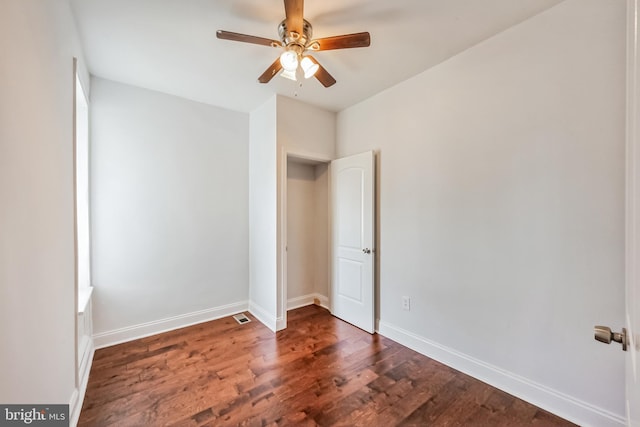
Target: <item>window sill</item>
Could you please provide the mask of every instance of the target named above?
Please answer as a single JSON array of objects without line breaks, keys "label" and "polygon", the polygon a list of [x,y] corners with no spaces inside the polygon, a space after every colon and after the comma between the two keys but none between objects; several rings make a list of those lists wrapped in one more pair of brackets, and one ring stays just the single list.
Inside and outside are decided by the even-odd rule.
[{"label": "window sill", "polygon": [[91,286],[85,287],[78,289],[78,314],[84,314],[85,310],[86,310],[91,299],[91,296],[94,288]]}]

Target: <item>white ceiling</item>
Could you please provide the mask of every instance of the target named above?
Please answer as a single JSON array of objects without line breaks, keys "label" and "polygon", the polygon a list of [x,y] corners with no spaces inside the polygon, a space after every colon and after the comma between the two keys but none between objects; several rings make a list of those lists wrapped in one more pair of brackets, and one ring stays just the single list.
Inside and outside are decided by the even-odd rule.
[{"label": "white ceiling", "polygon": [[89,70],[93,75],[238,111],[248,112],[263,104],[274,92],[334,111],[342,110],[429,68],[458,53],[562,1],[554,0],[305,0],[304,17],[313,24],[315,38],[367,31],[371,33],[371,47],[319,52],[313,54],[338,81],[333,87],[325,88],[315,79],[302,81],[302,86],[277,75],[266,86],[257,82],[257,78],[279,55],[281,49],[216,39],[216,30],[221,29],[278,40],[277,26],[284,17],[283,0],[71,0],[83,43]]}]

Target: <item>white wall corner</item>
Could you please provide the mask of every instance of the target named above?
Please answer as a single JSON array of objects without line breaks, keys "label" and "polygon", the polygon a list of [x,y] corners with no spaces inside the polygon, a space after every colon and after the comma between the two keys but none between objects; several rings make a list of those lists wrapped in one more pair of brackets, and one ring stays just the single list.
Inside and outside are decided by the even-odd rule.
[{"label": "white wall corner", "polygon": [[247,300],[235,303],[226,305],[198,311],[123,328],[92,335],[96,349],[102,348],[161,333],[233,315],[247,310],[248,306]]},{"label": "white wall corner", "polygon": [[316,294],[316,299],[317,297],[320,302],[319,306],[320,306],[330,311],[329,300],[330,299],[326,296],[318,294]]},{"label": "white wall corner", "polygon": [[624,426],[626,421],[624,417],[555,390],[482,361],[383,321],[379,321],[378,332],[382,335],[435,360],[528,402],[577,424],[583,426],[616,427]]},{"label": "white wall corner", "polygon": [[315,300],[317,299],[320,303],[318,305],[324,308],[329,309],[329,301],[328,297],[315,293],[306,295],[289,299],[287,302],[287,310],[291,310],[314,304],[316,304]]},{"label": "white wall corner", "polygon": [[249,304],[248,311],[259,321],[267,327],[274,332],[278,331],[278,319],[270,313],[265,309],[254,302],[250,300]]}]

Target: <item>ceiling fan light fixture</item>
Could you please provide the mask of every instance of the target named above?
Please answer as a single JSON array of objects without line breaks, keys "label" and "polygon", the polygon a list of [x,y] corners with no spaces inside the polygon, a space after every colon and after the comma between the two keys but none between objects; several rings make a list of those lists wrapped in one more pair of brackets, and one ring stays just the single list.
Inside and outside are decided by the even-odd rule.
[{"label": "ceiling fan light fixture", "polygon": [[304,73],[304,78],[308,79],[314,76],[319,68],[319,64],[310,57],[306,56],[301,59],[300,65]]},{"label": "ceiling fan light fixture", "polygon": [[293,81],[297,81],[295,69],[294,71],[284,69],[282,73],[281,74],[282,77],[289,79]]},{"label": "ceiling fan light fixture", "polygon": [[271,81],[274,76],[279,73],[284,77],[297,81],[303,77],[307,79],[314,77],[325,87],[330,87],[336,83],[335,78],[311,55],[304,56],[308,52],[366,47],[370,46],[371,41],[369,32],[364,32],[313,39],[313,26],[303,17],[304,0],[284,0],[285,17],[278,26],[278,40],[221,30],[216,31],[217,38],[221,39],[274,47],[279,47],[283,49],[280,56],[259,76],[258,82],[263,84]]},{"label": "ceiling fan light fixture", "polygon": [[295,51],[291,50],[287,50],[280,55],[280,61],[282,66],[286,71],[293,72],[297,69],[298,65],[298,55]]}]

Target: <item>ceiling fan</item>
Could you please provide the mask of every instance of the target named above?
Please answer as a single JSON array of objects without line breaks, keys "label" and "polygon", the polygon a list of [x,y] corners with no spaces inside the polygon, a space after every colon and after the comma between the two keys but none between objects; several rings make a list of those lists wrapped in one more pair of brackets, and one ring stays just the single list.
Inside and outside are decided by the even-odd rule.
[{"label": "ceiling fan", "polygon": [[329,87],[336,83],[335,78],[312,56],[307,52],[363,47],[368,47],[370,43],[370,33],[364,32],[317,39],[312,39],[312,25],[303,18],[303,10],[304,0],[284,0],[285,12],[285,18],[278,26],[279,41],[275,40],[221,30],[217,30],[217,38],[274,47],[279,47],[284,49],[283,53],[274,62],[257,80],[261,83],[267,83],[283,69],[282,76],[294,80],[299,67],[302,71],[305,78],[316,77],[325,87]]}]

